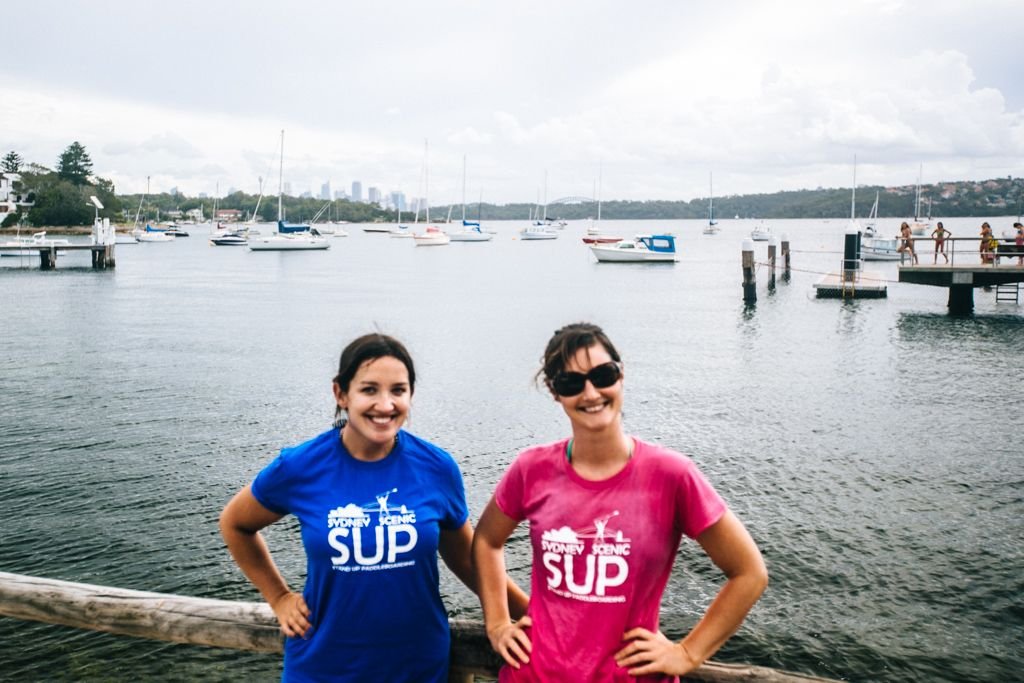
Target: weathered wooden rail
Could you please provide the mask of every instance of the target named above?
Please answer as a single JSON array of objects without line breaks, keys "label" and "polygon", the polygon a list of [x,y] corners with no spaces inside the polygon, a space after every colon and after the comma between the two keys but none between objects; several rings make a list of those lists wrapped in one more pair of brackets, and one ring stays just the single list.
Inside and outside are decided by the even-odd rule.
[{"label": "weathered wooden rail", "polygon": [[[219,600],[92,585],[0,572],[0,616],[162,641],[270,653],[283,651],[283,641],[271,609],[264,603]],[[481,622],[453,618],[451,622],[451,681],[471,681],[475,675],[496,679],[502,661],[491,649]],[[746,681],[766,683],[803,683],[829,680],[762,667],[708,662],[684,680],[723,683]]]}]

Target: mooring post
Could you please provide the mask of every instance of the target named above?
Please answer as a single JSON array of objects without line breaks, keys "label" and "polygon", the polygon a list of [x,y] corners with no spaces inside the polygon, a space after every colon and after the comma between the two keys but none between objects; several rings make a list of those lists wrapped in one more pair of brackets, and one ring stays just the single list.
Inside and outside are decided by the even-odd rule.
[{"label": "mooring post", "polygon": [[48,247],[40,249],[40,264],[41,270],[53,270],[56,266],[56,247]]},{"label": "mooring post", "polygon": [[776,272],[776,263],[777,241],[776,237],[772,235],[769,240],[768,247],[769,277],[769,290],[774,290],[775,286]]},{"label": "mooring post", "polygon": [[783,279],[788,282],[790,278],[790,242],[787,234],[783,233],[781,236],[781,249],[784,266]]},{"label": "mooring post", "polygon": [[845,235],[843,269],[843,282],[854,282],[857,278],[860,268],[861,263],[860,258],[860,232],[855,229],[849,228]]},{"label": "mooring post", "polygon": [[757,299],[755,273],[754,250],[753,240],[745,239],[742,243],[743,298],[745,303],[755,303]]}]

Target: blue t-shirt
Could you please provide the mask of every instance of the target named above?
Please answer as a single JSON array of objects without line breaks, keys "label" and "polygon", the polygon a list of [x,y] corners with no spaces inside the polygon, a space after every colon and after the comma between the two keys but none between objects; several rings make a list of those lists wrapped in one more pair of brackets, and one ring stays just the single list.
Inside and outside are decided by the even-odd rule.
[{"label": "blue t-shirt", "polygon": [[299,520],[307,561],[307,578],[303,595],[311,611],[312,631],[308,638],[286,639],[283,681],[399,681],[444,683],[447,679],[450,638],[446,612],[440,598],[437,553],[440,529],[458,530],[469,518],[462,479],[457,465],[447,452],[405,431],[400,431],[390,455],[377,462],[356,461],[344,448],[337,427],[295,447],[286,449],[253,480],[252,493],[262,506],[280,514],[294,514]]}]

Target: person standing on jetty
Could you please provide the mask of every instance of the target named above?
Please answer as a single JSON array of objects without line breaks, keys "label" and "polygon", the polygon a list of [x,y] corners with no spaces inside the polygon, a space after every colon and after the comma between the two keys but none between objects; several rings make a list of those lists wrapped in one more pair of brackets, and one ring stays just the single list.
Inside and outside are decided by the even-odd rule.
[{"label": "person standing on jetty", "polygon": [[[220,518],[220,530],[236,563],[269,603],[286,638],[282,681],[364,682],[368,681],[447,682],[450,639],[447,615],[439,593],[438,554],[461,581],[476,591],[471,555],[472,531],[460,472],[453,458],[442,449],[401,429],[408,417],[416,380],[412,357],[398,340],[382,334],[369,334],[355,339],[343,350],[333,388],[339,425],[304,443],[285,449],[225,506]],[[288,514],[298,517],[307,560],[307,580],[302,594],[291,591],[277,568],[259,531]],[[524,614],[528,597],[513,583],[508,582],[508,596],[514,612]]]},{"label": "person standing on jetty", "polygon": [[937,264],[937,258],[940,252],[943,256],[946,264],[950,262],[945,250],[945,240],[953,235],[945,229],[942,222],[937,222],[935,230],[931,233],[935,241],[935,250],[933,260],[933,264]]},{"label": "person standing on jetty", "polygon": [[914,241],[912,235],[912,231],[908,223],[903,222],[900,227],[900,238],[903,240],[897,250],[898,253],[906,252],[910,253],[912,265],[918,263],[918,258],[914,249]]},{"label": "person standing on jetty", "polygon": [[[600,326],[580,322],[560,328],[548,342],[538,375],[569,418],[573,437],[523,450],[501,479],[478,524],[473,543],[487,636],[507,664],[498,675],[501,683],[553,681],[674,681],[707,660],[738,628],[767,585],[767,572],[758,548],[746,530],[690,459],[669,449],[626,435],[622,423],[624,373],[620,356]],[[659,604],[683,534],[696,540],[728,579],[696,626],[678,643],[659,632]],[[504,544],[522,520],[528,520],[533,562],[528,615],[516,621],[506,597]]]},{"label": "person standing on jetty", "polygon": [[993,244],[993,235],[989,222],[983,222],[981,227],[979,251],[982,264],[994,262],[995,258],[995,250]]}]

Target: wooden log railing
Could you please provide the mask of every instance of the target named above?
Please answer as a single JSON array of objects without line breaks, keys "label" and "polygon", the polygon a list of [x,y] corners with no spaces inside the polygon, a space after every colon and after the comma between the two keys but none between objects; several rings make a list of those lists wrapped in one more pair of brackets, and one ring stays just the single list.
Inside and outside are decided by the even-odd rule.
[{"label": "wooden log railing", "polygon": [[[0,616],[162,641],[270,653],[283,652],[283,640],[271,609],[264,603],[229,601],[141,591],[64,581],[0,572]],[[451,658],[452,680],[468,681],[475,675],[496,678],[502,661],[491,649],[481,622],[461,619],[451,619]],[[829,680],[763,667],[707,662],[684,679],[712,683],[734,683],[738,681],[769,683],[803,683]]]}]

